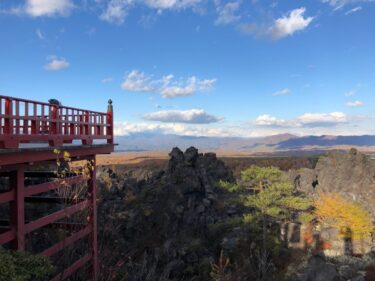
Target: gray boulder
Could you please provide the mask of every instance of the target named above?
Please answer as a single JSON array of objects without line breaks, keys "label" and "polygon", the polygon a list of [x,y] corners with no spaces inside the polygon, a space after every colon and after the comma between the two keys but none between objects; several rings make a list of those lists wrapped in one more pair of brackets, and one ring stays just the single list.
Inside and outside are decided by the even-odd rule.
[{"label": "gray boulder", "polygon": [[339,274],[336,269],[335,265],[326,262],[325,258],[324,257],[320,255],[316,255],[311,258],[308,264],[307,268],[303,274],[303,275],[298,278],[298,281],[338,281],[342,280]]},{"label": "gray boulder", "polygon": [[324,156],[320,157],[316,165],[315,169],[302,169],[298,171],[291,171],[290,175],[296,187],[310,195],[315,196],[319,191],[328,192],[338,192],[347,198],[363,205],[375,216],[375,208],[372,207],[375,205],[375,161],[369,157],[353,149],[349,152],[333,151]]}]

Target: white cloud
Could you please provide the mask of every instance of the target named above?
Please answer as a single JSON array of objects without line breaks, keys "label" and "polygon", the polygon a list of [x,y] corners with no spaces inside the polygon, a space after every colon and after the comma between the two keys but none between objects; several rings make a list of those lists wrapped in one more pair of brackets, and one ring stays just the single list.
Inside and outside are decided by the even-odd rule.
[{"label": "white cloud", "polygon": [[345,15],[349,15],[362,10],[362,7],[361,6],[357,6],[357,7],[351,9],[346,12]]},{"label": "white cloud", "polygon": [[156,89],[151,85],[155,83],[153,82],[150,77],[146,76],[147,75],[137,70],[133,70],[125,77],[125,81],[121,84],[122,89],[133,92],[154,92]]},{"label": "white cloud", "polygon": [[175,134],[185,136],[201,136],[214,137],[223,136],[227,137],[235,135],[234,131],[225,129],[223,128],[207,127],[207,125],[195,125],[176,123],[154,124],[144,122],[142,123],[116,122],[115,125],[115,135],[123,136],[124,135],[128,135],[136,133],[142,133],[149,132],[165,134]]},{"label": "white cloud", "polygon": [[347,117],[344,113],[340,112],[334,112],[330,113],[306,113],[301,116],[297,118],[297,120],[302,126],[321,127],[336,125],[340,123],[346,123],[347,121]]},{"label": "white cloud", "polygon": [[24,8],[24,12],[25,12],[29,15],[34,17],[47,16],[68,16],[74,7],[72,0],[28,0],[26,1],[26,5]]},{"label": "white cloud", "polygon": [[348,118],[344,113],[340,112],[333,112],[331,113],[306,113],[296,118],[287,120],[277,118],[267,114],[261,115],[256,118],[255,124],[259,126],[280,127],[300,128],[303,127],[328,127],[335,126],[339,124],[343,124],[348,122]]},{"label": "white cloud", "polygon": [[342,113],[331,113],[326,113],[304,114],[299,117],[301,120],[297,118],[284,120],[268,115],[258,119],[259,124],[249,122],[233,126],[225,122],[210,124],[165,123],[139,122],[141,123],[115,122],[115,135],[127,135],[146,132],[165,134],[174,134],[184,136],[230,137],[258,137],[289,133],[299,136],[310,135],[354,135],[375,134],[375,130],[373,124],[375,116],[365,116],[361,115],[353,116],[347,116]]},{"label": "white cloud", "polygon": [[119,24],[123,23],[128,13],[128,9],[133,2],[133,0],[110,0],[104,12],[100,15],[100,19],[111,23],[115,23]]},{"label": "white cloud", "polygon": [[274,25],[269,29],[270,35],[275,39],[279,39],[291,35],[296,32],[304,29],[313,21],[313,17],[304,18],[304,14],[306,10],[303,6],[302,8],[292,10],[288,15],[275,20]]},{"label": "white cloud", "polygon": [[144,119],[150,121],[158,121],[168,123],[182,123],[201,124],[205,124],[214,123],[218,122],[222,120],[222,118],[211,115],[200,109],[193,109],[189,110],[164,110],[156,112],[150,113],[144,116]]},{"label": "white cloud", "polygon": [[161,14],[163,10],[171,9],[178,10],[193,7],[203,1],[201,0],[110,0],[106,6],[105,10],[102,13],[99,18],[102,20],[112,23],[121,24],[124,22],[129,12],[129,9],[136,4],[145,6],[151,9],[157,10],[157,14]]},{"label": "white cloud", "polygon": [[46,58],[49,62],[43,67],[47,70],[50,71],[58,71],[69,67],[70,64],[63,58],[59,58],[53,55]]},{"label": "white cloud", "polygon": [[37,29],[36,32],[37,37],[41,40],[44,40],[45,38],[43,34],[40,29]]},{"label": "white cloud", "polygon": [[286,88],[279,90],[273,93],[272,96],[280,96],[287,95],[291,94],[291,93],[290,89]]},{"label": "white cloud", "polygon": [[143,0],[144,4],[149,7],[152,8],[160,10],[167,9],[183,9],[194,6],[203,1],[201,0]]},{"label": "white cloud", "polygon": [[173,98],[181,96],[185,96],[190,95],[196,92],[205,91],[211,89],[214,85],[217,79],[199,79],[194,76],[186,79],[185,81],[181,80],[173,80],[174,76],[171,74],[164,76],[160,79],[153,79],[152,76],[147,75],[144,73],[137,70],[132,70],[125,76],[124,81],[121,86],[124,90],[135,92],[141,92],[156,93],[160,94],[163,98]]},{"label": "white cloud", "polygon": [[255,121],[255,124],[259,126],[271,126],[276,127],[283,126],[287,126],[287,122],[285,120],[281,119],[277,119],[277,118],[267,114],[265,114],[257,117]]},{"label": "white cloud", "polygon": [[217,79],[213,79],[209,80],[210,79],[201,80],[195,77],[196,76],[191,76],[193,77],[188,78],[185,84],[181,83],[177,83],[176,85],[169,85],[169,84],[163,87],[160,92],[161,96],[165,98],[172,98],[180,96],[185,96],[193,94],[194,92],[201,91],[205,91],[211,89],[214,85]]},{"label": "white cloud", "polygon": [[357,95],[357,93],[366,85],[362,83],[357,83],[352,89],[344,93],[345,96],[347,97],[351,97]]},{"label": "white cloud", "polygon": [[175,124],[162,124],[138,123],[131,123],[124,121],[126,122],[115,122],[115,129],[114,131],[115,135],[124,136],[122,135],[127,135],[135,133],[151,132],[155,132],[170,128],[171,126],[172,128],[177,125]]},{"label": "white cloud", "polygon": [[360,107],[364,106],[364,103],[360,101],[355,101],[351,102],[347,102],[346,105],[349,107]]},{"label": "white cloud", "polygon": [[361,2],[365,3],[366,2],[374,2],[374,0],[322,0],[323,3],[327,3],[333,7],[334,7],[334,10],[337,10],[342,8],[347,5],[352,4],[360,3]]},{"label": "white cloud", "polygon": [[113,78],[111,77],[107,77],[103,79],[100,81],[103,83],[109,83],[113,81]]},{"label": "white cloud", "polygon": [[240,7],[241,3],[238,1],[234,2],[229,2],[222,6],[220,4],[217,8],[218,16],[215,22],[215,24],[220,25],[228,24],[237,21],[241,18],[238,14],[237,16],[236,13]]}]

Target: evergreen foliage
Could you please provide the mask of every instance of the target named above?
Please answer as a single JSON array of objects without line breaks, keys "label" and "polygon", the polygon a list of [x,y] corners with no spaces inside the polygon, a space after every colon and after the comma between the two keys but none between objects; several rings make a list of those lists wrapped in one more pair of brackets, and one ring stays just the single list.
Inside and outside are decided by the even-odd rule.
[{"label": "evergreen foliage", "polygon": [[216,185],[217,188],[225,190],[231,192],[236,192],[242,190],[242,186],[238,185],[234,183],[226,182],[227,181],[220,180]]},{"label": "evergreen foliage", "polygon": [[48,258],[38,255],[34,255],[24,252],[6,250],[0,247],[0,281],[40,281],[49,280],[49,276],[53,271],[54,269],[50,262]]},{"label": "evergreen foliage", "polygon": [[267,167],[265,168],[253,166],[243,172],[241,178],[242,181],[251,181],[256,194],[247,196],[245,200],[245,204],[246,206],[255,208],[255,213],[257,216],[262,218],[266,216],[276,219],[285,220],[291,220],[294,213],[308,210],[311,206],[310,200],[301,196],[295,191],[293,186],[286,178],[282,171],[274,167]]}]

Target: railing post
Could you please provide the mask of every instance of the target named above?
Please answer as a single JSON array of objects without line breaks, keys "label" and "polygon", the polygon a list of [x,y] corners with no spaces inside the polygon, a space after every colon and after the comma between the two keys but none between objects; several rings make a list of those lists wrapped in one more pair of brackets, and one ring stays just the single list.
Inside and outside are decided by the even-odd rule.
[{"label": "railing post", "polygon": [[89,113],[87,110],[85,113],[85,118],[84,120],[86,124],[85,125],[85,135],[90,135],[89,128]]},{"label": "railing post", "polygon": [[108,102],[107,117],[107,136],[111,137],[107,139],[107,143],[109,144],[113,144],[114,142],[114,136],[113,131],[114,133],[113,122],[114,124],[113,115],[113,110],[112,101],[111,98]]},{"label": "railing post", "polygon": [[16,238],[13,243],[13,248],[17,250],[25,250],[25,228],[24,230],[25,222],[25,218],[24,187],[24,166],[19,166],[16,171],[12,172],[10,178],[10,186],[12,190],[15,190],[16,194],[15,200],[10,202],[10,226],[12,230],[16,232]]},{"label": "railing post", "polygon": [[84,129],[84,134],[85,136],[82,142],[86,145],[90,145],[94,142],[93,141],[91,133],[90,116],[89,112],[87,111],[86,111],[84,116],[84,120],[85,124],[83,127]]},{"label": "railing post", "polygon": [[[101,136],[102,134],[102,129],[101,124],[102,126],[103,122],[104,119],[102,115],[96,115],[95,118],[95,122],[94,122],[96,125],[95,130],[95,134],[96,138],[97,136]],[[98,124],[99,122],[99,126]]]},{"label": "railing post", "polygon": [[49,143],[50,146],[59,146],[63,145],[63,142],[60,135],[60,129],[59,114],[58,110],[60,108],[56,105],[54,104],[50,106],[50,134],[51,132]]},{"label": "railing post", "polygon": [[57,107],[56,105],[52,105],[51,108],[51,133],[54,135],[58,134],[57,133]]},{"label": "railing post", "polygon": [[4,132],[5,134],[9,134],[11,133],[13,129],[12,110],[12,101],[10,98],[6,98],[5,101],[5,112],[4,112],[6,116],[4,122]]},{"label": "railing post", "polygon": [[24,135],[28,135],[30,134],[29,129],[29,120],[27,119],[29,116],[29,103],[27,102],[25,102],[24,107],[24,113],[25,119],[23,121],[23,133]]},{"label": "railing post", "polygon": [[33,120],[31,122],[31,134],[35,134],[34,135],[38,134],[37,127],[37,119],[36,121],[37,115],[37,104],[35,103],[33,103],[33,111],[32,109],[33,115],[32,113]]},{"label": "railing post", "polygon": [[5,107],[4,111],[5,115],[4,120],[4,127],[3,131],[6,136],[4,140],[0,143],[0,147],[3,148],[18,148],[18,141],[13,132],[14,126],[13,122],[14,122],[13,106],[13,102],[11,98],[5,98]]}]

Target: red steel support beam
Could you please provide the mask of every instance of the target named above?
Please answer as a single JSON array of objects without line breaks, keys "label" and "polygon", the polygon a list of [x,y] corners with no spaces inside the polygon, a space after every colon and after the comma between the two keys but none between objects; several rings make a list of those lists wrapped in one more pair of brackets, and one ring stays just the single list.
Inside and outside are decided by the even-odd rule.
[{"label": "red steel support beam", "polygon": [[15,239],[16,238],[16,234],[14,230],[9,230],[11,231],[8,231],[4,233],[0,234],[0,245],[7,243]]},{"label": "red steel support beam", "polygon": [[92,230],[89,244],[91,253],[93,260],[92,259],[91,281],[98,281],[98,274],[99,264],[98,260],[97,239],[97,216],[96,193],[96,159],[94,155],[91,160],[91,164],[90,177],[88,181],[88,188],[89,198],[91,205],[91,211],[89,223],[91,224]]},{"label": "red steel support beam", "polygon": [[25,250],[25,227],[24,220],[25,222],[24,195],[24,166],[20,165],[17,170],[12,172],[10,175],[10,188],[15,191],[15,200],[10,202],[10,226],[12,230],[16,233],[16,238],[13,244],[13,248],[17,250]]},{"label": "red steel support beam", "polygon": [[[10,212],[9,227],[0,231],[0,245],[13,241],[13,248],[20,250],[25,250],[25,235],[33,231],[60,220],[83,210],[89,209],[88,224],[68,237],[42,252],[46,256],[52,256],[86,236],[89,241],[89,252],[74,263],[68,268],[53,278],[54,281],[66,279],[90,261],[90,279],[94,281],[98,280],[97,218],[96,193],[96,168],[95,155],[111,153],[114,148],[114,121],[112,101],[108,101],[107,112],[98,112],[63,106],[59,104],[46,103],[4,96],[0,96],[0,172],[9,174],[10,190],[0,193],[0,203],[10,203]],[[31,222],[25,223],[25,198],[30,198],[35,201],[39,199],[30,196],[83,182],[87,182],[88,191],[86,200],[80,202]],[[54,162],[62,155],[56,155],[52,147],[69,152],[71,159],[91,161],[90,178],[80,175],[75,175],[45,183],[25,187],[25,169],[30,165],[41,165],[45,163]],[[49,143],[50,148],[18,148],[20,143],[34,143]],[[63,145],[78,140],[84,145],[63,147]],[[106,144],[93,144],[93,140],[106,140]]]},{"label": "red steel support beam", "polygon": [[80,239],[88,235],[92,231],[92,227],[93,226],[89,225],[83,229],[73,234],[62,241],[58,243],[43,251],[41,254],[48,257],[52,256],[58,252],[69,246]]},{"label": "red steel support beam", "polygon": [[91,257],[91,255],[89,254],[85,255],[85,256],[78,260],[74,263],[68,268],[64,270],[64,271],[53,278],[52,277],[51,281],[60,281],[65,279],[70,276],[75,272],[89,261],[90,261]]},{"label": "red steel support beam", "polygon": [[25,233],[29,233],[35,230],[65,217],[66,216],[71,215],[87,208],[92,205],[91,204],[88,199],[77,204],[58,211],[34,221],[29,223],[25,225]]},{"label": "red steel support beam", "polygon": [[[55,181],[49,182],[44,183],[28,187],[25,190],[25,196],[30,196],[41,193],[60,188],[65,185],[66,186],[67,186],[83,182],[85,178],[84,177],[83,175],[77,175],[79,176],[74,176],[69,178],[61,179]],[[1,201],[1,196],[0,199]]]},{"label": "red steel support beam", "polygon": [[9,202],[15,200],[15,194],[16,194],[15,190],[12,190],[7,192],[1,193],[0,194],[0,204]]}]

